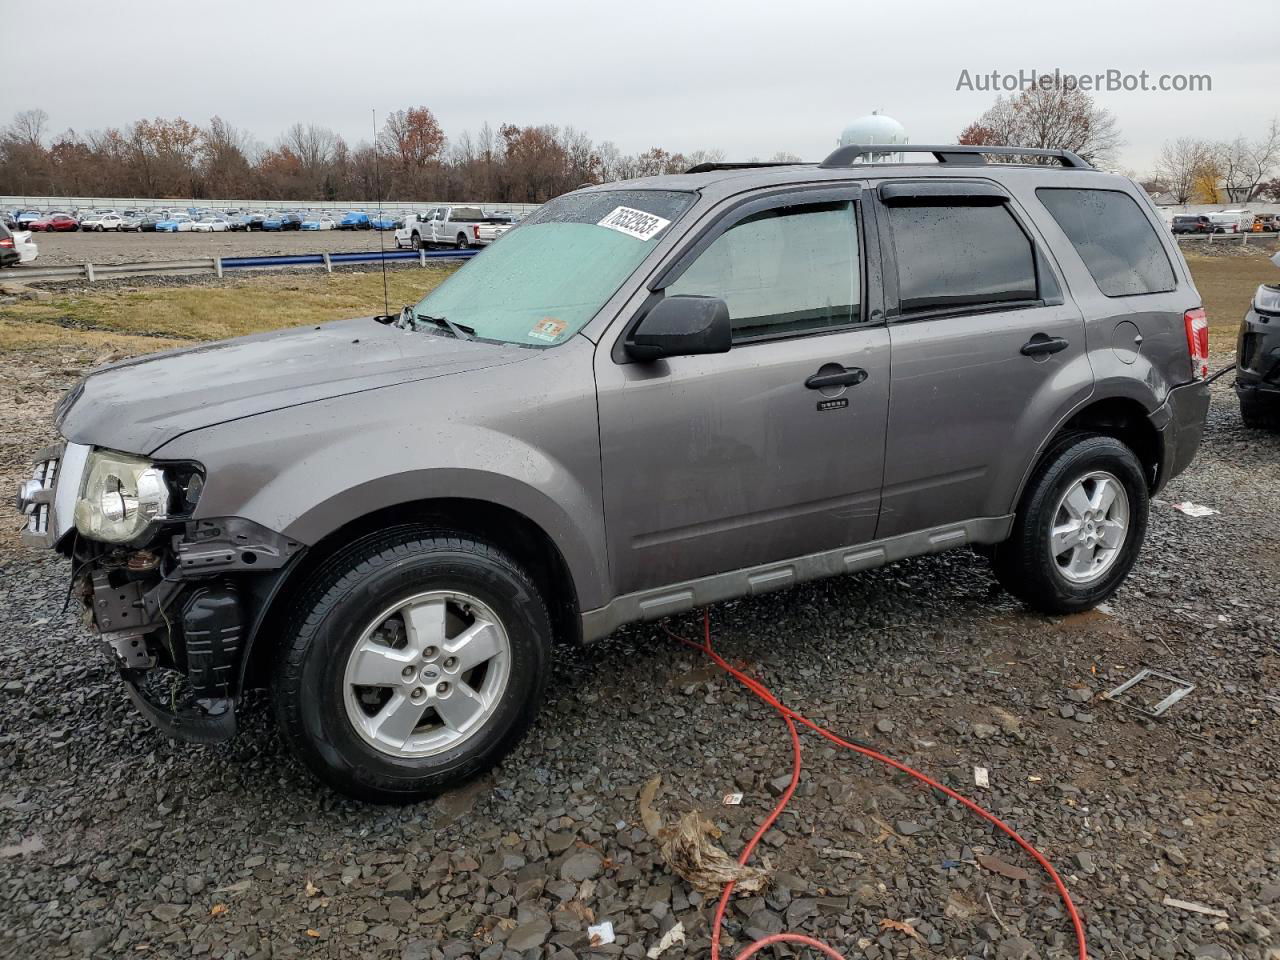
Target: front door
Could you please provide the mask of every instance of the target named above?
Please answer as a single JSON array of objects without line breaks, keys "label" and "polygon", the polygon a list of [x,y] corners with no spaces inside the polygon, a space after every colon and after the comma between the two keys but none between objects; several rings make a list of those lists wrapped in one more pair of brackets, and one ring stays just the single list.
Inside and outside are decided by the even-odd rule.
[{"label": "front door", "polygon": [[732,349],[724,354],[678,357],[647,363],[629,362],[613,348],[631,323],[614,324],[597,351],[596,365],[607,532],[614,586],[624,594],[863,542],[873,537],[878,514],[889,389],[889,336],[883,325],[869,320],[858,190],[828,188],[736,204],[711,225],[674,276],[663,276],[648,305],[665,295],[705,295],[726,300],[734,327]]}]

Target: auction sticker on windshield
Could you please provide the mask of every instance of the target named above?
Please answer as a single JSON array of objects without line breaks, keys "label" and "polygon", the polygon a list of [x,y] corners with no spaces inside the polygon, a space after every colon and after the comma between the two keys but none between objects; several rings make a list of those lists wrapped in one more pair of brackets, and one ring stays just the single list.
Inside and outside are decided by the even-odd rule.
[{"label": "auction sticker on windshield", "polygon": [[545,317],[527,333],[530,338],[551,342],[559,338],[566,328],[566,323],[551,317]]},{"label": "auction sticker on windshield", "polygon": [[597,225],[618,231],[644,241],[649,240],[670,224],[670,220],[639,210],[623,206],[619,206],[599,221]]}]

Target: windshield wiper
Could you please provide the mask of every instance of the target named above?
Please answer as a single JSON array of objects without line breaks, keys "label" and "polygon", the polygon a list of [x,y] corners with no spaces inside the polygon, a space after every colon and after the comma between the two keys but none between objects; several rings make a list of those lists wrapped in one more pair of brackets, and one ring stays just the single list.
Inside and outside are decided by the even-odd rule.
[{"label": "windshield wiper", "polygon": [[455,338],[463,340],[471,340],[476,336],[475,328],[453,322],[444,316],[435,316],[424,314],[418,314],[410,309],[409,314],[416,320],[426,320],[441,328],[449,330]]},{"label": "windshield wiper", "polygon": [[[447,329],[455,338],[463,340],[472,340],[476,334],[475,329],[466,325],[454,323],[445,317],[419,314],[409,305],[404,305],[398,317],[394,317],[394,324],[397,328],[416,332],[419,320],[426,320],[443,329]],[[391,317],[384,319],[378,318],[384,322],[391,322]]]}]

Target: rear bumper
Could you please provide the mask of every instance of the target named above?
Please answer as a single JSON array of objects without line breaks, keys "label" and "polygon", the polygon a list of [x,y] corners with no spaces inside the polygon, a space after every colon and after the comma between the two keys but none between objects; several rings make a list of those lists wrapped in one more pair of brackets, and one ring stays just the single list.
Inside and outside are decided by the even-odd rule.
[{"label": "rear bumper", "polygon": [[1201,380],[1171,389],[1165,402],[1149,416],[1160,437],[1161,460],[1153,492],[1158,492],[1170,479],[1184,471],[1194,459],[1202,439],[1210,401],[1209,386]]}]

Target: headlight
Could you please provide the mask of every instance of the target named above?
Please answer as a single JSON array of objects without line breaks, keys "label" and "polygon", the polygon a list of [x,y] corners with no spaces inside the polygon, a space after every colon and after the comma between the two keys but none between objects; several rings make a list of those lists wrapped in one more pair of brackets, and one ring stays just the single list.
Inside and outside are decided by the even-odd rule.
[{"label": "headlight", "polygon": [[1280,314],[1280,286],[1274,286],[1263,284],[1258,287],[1254,300],[1254,310],[1261,313]]},{"label": "headlight", "polygon": [[168,516],[170,495],[162,470],[148,460],[124,454],[95,449],[90,455],[75,510],[75,524],[78,531],[88,538],[113,543],[126,543],[140,539],[152,525]]}]

